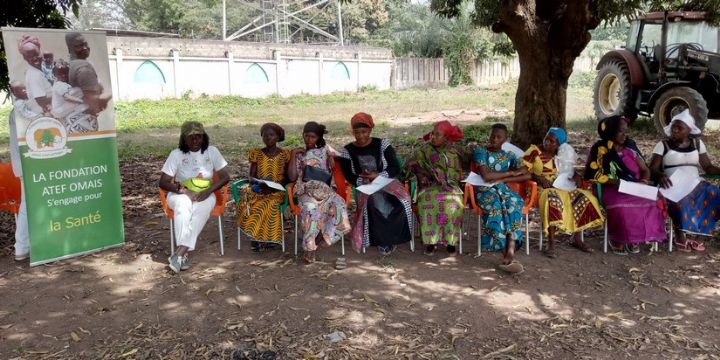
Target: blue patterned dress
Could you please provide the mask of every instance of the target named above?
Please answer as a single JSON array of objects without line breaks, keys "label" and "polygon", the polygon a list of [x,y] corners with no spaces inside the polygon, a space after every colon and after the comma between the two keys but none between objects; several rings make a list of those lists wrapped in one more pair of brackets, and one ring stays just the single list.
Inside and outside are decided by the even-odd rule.
[{"label": "blue patterned dress", "polygon": [[[516,241],[515,245],[518,249],[522,242],[522,209],[524,205],[522,198],[504,183],[499,183],[491,187],[480,186],[475,188],[476,194],[476,201],[483,211],[482,217],[483,225],[483,231],[481,235],[481,245],[483,249],[499,250],[504,249],[508,233]],[[501,150],[496,152],[490,152],[484,147],[480,147],[474,151],[473,159],[478,167],[485,166],[493,172],[504,172],[520,169],[521,164],[513,153]]]}]

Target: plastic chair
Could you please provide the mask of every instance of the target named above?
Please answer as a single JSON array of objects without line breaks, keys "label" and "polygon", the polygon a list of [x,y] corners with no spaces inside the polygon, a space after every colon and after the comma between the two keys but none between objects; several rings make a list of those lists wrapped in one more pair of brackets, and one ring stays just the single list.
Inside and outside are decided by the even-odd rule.
[{"label": "plastic chair", "polygon": [[[339,161],[335,158],[335,165],[333,169],[332,175],[336,185],[336,192],[340,197],[344,199],[346,206],[350,203],[350,197],[352,193],[352,190],[346,180],[341,170]],[[295,231],[294,254],[298,255],[298,237],[299,233],[298,224],[298,217],[300,216],[301,210],[293,194],[295,183],[291,183],[286,186],[287,198],[291,211],[294,215],[295,219]],[[341,254],[345,256],[344,238],[344,234],[342,234],[341,241]]]},{"label": "plastic chair", "polygon": [[19,211],[21,202],[21,185],[20,178],[16,177],[13,172],[11,163],[0,163],[0,210],[9,212],[14,214],[16,222]]},{"label": "plastic chair", "polygon": [[[210,215],[218,218],[218,225],[220,248],[220,256],[224,255],[224,240],[222,226],[222,215],[224,212],[228,196],[228,186],[226,185],[214,192],[216,199],[216,203]],[[166,198],[168,193],[164,189],[160,188],[160,200],[165,214],[168,218],[170,222],[170,230],[171,254],[174,254],[175,249],[174,221],[173,223],[174,214],[173,210],[168,207]],[[214,181],[220,180],[219,179],[216,173],[213,177]]]},{"label": "plastic chair", "polygon": [[[249,184],[249,180],[245,179],[241,179],[233,182],[230,186],[230,191],[233,197],[234,202],[237,207],[240,196],[240,187]],[[282,251],[285,252],[285,243],[284,220],[284,216],[285,210],[289,205],[288,195],[286,186],[285,198],[283,202],[280,206],[279,211],[280,215],[281,223],[283,227],[282,232]],[[238,241],[237,248],[239,251],[241,248],[241,229],[239,225],[237,227],[237,237]]]},{"label": "plastic chair", "polygon": [[[523,199],[524,205],[521,212],[523,214],[526,227],[526,255],[529,255],[530,250],[529,227],[529,214],[531,209],[537,202],[537,185],[532,179],[520,182],[510,182],[506,183],[510,189],[519,194]],[[476,213],[478,221],[478,233],[477,237],[478,243],[478,256],[482,255],[481,254],[482,216],[483,212],[476,202],[474,188],[472,184],[465,183],[464,204],[470,204],[472,211]],[[470,167],[472,172],[477,172],[477,165],[473,160]]]}]

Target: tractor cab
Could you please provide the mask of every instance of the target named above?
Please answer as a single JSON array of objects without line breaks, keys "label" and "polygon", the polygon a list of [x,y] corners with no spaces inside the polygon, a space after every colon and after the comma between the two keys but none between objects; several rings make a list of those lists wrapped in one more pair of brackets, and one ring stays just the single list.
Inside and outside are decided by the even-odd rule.
[{"label": "tractor cab", "polygon": [[708,22],[704,12],[678,12],[657,12],[642,14],[632,21],[625,48],[610,51],[603,56],[597,66],[598,74],[595,82],[593,102],[598,120],[613,115],[624,115],[632,119],[639,115],[652,116],[659,131],[666,126],[674,115],[688,108],[701,130],[708,118],[720,116],[720,28]]}]

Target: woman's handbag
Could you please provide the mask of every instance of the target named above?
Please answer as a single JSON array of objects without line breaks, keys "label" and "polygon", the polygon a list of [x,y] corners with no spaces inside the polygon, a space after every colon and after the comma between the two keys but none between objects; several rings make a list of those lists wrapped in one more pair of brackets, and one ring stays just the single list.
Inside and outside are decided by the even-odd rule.
[{"label": "woman's handbag", "polygon": [[332,178],[332,174],[328,172],[317,167],[306,165],[303,171],[303,179],[302,177],[303,182],[307,182],[311,180],[314,180],[322,182],[330,186]]}]

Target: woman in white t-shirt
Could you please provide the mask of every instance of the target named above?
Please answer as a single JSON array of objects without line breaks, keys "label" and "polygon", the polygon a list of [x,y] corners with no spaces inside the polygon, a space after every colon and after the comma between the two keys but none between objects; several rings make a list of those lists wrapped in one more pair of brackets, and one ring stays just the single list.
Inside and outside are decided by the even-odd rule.
[{"label": "woman in white t-shirt", "polygon": [[[656,180],[662,188],[669,188],[673,186],[670,178],[675,172],[680,171],[691,180],[700,180],[699,184],[678,202],[667,201],[669,214],[673,220],[677,235],[675,242],[676,248],[680,251],[688,252],[692,250],[701,252],[705,250],[704,244],[698,241],[695,235],[711,236],[716,223],[720,216],[720,189],[701,178],[699,171],[700,166],[707,174],[716,175],[720,174],[720,169],[712,164],[707,152],[705,145],[698,137],[701,133],[689,111],[686,110],[674,117],[669,125],[664,128],[667,139],[657,143],[653,151],[650,168]],[[685,237],[685,232],[692,236]]]},{"label": "woman in white t-shirt", "polygon": [[[176,273],[189,268],[189,262],[187,252],[194,250],[198,235],[207,221],[216,202],[214,192],[229,182],[229,176],[225,168],[227,163],[216,147],[209,145],[209,139],[201,123],[194,121],[187,121],[182,126],[178,149],[173,150],[163,166],[159,186],[168,192],[167,199],[167,204],[174,212],[174,230],[176,241],[178,246],[175,253],[168,258],[170,268]],[[212,180],[216,172],[216,181]]]},{"label": "woman in white t-shirt", "polygon": [[52,86],[41,70],[41,64],[43,59],[39,41],[37,37],[33,36],[24,35],[20,40],[18,44],[18,50],[28,65],[25,75],[25,85],[28,98],[26,105],[29,111],[40,114],[49,113],[51,106]]}]

